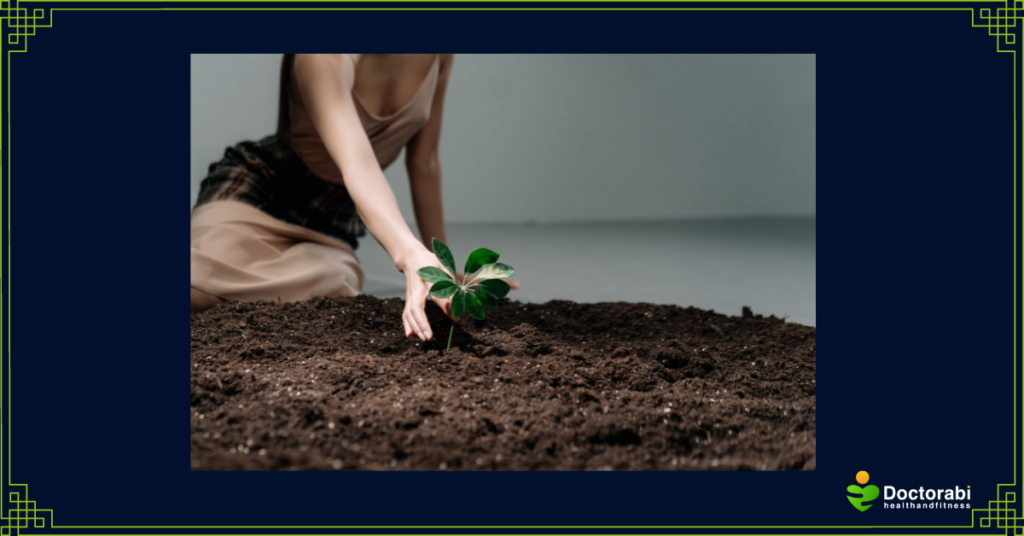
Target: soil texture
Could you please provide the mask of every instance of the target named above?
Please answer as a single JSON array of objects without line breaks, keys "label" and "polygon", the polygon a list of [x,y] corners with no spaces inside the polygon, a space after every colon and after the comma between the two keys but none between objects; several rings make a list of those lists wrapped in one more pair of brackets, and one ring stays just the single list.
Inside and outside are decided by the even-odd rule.
[{"label": "soil texture", "polygon": [[431,304],[427,311],[436,339],[426,342],[404,336],[401,320],[403,300],[361,296],[352,298],[319,298],[302,303],[232,302],[191,317],[191,469],[197,470],[814,470],[816,434],[816,329],[745,311],[737,318],[694,308],[632,303],[579,304],[565,301],[526,304],[504,300],[481,321],[464,316],[455,328],[451,351],[445,353],[451,321]]}]

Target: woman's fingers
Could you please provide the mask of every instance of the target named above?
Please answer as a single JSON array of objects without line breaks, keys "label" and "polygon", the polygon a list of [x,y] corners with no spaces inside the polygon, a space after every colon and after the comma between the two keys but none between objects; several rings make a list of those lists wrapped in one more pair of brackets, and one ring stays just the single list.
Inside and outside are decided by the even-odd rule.
[{"label": "woman's fingers", "polygon": [[424,255],[424,259],[417,259],[408,263],[410,270],[406,272],[407,282],[406,305],[403,314],[403,322],[406,328],[407,337],[414,334],[422,340],[427,341],[433,339],[433,332],[426,315],[426,303],[429,296],[451,319],[451,312],[450,299],[439,300],[430,296],[429,291],[431,284],[419,276],[417,271],[413,272],[410,267],[419,266],[430,266],[444,270],[434,255]]},{"label": "woman's fingers", "polygon": [[411,331],[409,335],[414,334],[423,341],[431,340],[432,336],[432,332],[424,311],[428,294],[425,283],[421,281],[411,281],[407,292],[406,306],[403,317]]},{"label": "woman's fingers", "polygon": [[516,281],[509,279],[505,279],[506,282],[512,290],[517,290],[520,288],[520,284]]},{"label": "woman's fingers", "polygon": [[416,334],[416,323],[413,322],[413,318],[409,316],[409,311],[403,311],[401,314],[401,321],[402,325],[406,326],[406,337],[411,337]]},{"label": "woman's fingers", "polygon": [[426,296],[425,293],[421,299],[417,300],[416,305],[412,310],[411,313],[417,325],[419,330],[418,332],[422,340],[426,341],[432,339],[432,332],[425,313]]},{"label": "woman's fingers", "polygon": [[408,336],[416,336],[422,341],[426,341],[430,339],[432,335],[427,321],[421,310],[414,308],[406,312],[407,320],[406,322],[409,327],[409,332]]},{"label": "woman's fingers", "polygon": [[418,336],[419,331],[413,318],[408,308],[403,312],[402,317],[406,332],[406,338],[414,335]]},{"label": "woman's fingers", "polygon": [[403,322],[406,327],[406,336],[416,336],[422,340],[425,340],[422,335],[422,328],[413,312],[415,310],[417,301],[416,296],[417,293],[414,286],[410,284],[407,290],[406,301],[406,305],[403,314]]}]

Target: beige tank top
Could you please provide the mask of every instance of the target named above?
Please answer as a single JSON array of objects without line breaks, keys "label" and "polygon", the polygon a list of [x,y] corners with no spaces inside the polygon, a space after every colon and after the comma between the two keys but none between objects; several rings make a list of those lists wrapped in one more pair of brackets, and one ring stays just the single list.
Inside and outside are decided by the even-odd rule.
[{"label": "beige tank top", "polygon": [[[435,92],[440,68],[439,55],[435,55],[433,65],[412,100],[397,112],[388,116],[378,116],[367,111],[356,95],[352,93],[353,101],[381,168],[384,169],[394,162],[405,145],[428,121]],[[293,87],[290,93],[292,138],[291,144],[294,151],[311,170],[322,179],[339,184],[343,183],[341,171],[331,157],[316,131],[307,111]],[[351,63],[344,67],[354,69],[354,58],[346,54],[342,59]]]}]

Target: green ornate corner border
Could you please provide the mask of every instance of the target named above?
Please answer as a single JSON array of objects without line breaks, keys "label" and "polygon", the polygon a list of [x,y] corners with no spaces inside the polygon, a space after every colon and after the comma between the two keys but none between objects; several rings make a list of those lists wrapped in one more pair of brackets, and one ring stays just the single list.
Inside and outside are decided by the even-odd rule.
[{"label": "green ornate corner border", "polygon": [[[750,4],[775,0],[701,0],[702,4],[715,3],[723,7],[686,7],[687,0],[643,0],[647,4],[665,3],[664,7],[594,7],[606,2],[624,2],[620,0],[515,0],[525,7],[386,7],[403,0],[361,0],[381,7],[318,7],[308,8],[270,7],[201,7],[206,0],[137,0],[133,3],[152,3],[162,6],[151,8],[140,7],[118,8],[57,7],[29,8],[20,5],[42,3],[22,0],[0,0],[0,26],[5,37],[4,54],[0,54],[0,69],[6,84],[5,111],[10,109],[10,54],[28,52],[28,41],[42,28],[52,28],[52,16],[59,11],[111,11],[306,10],[329,11],[366,10],[571,11],[575,10],[670,11],[961,11],[970,13],[972,28],[987,28],[988,34],[996,38],[996,52],[1014,54],[1014,100],[1012,109],[1014,125],[1014,298],[1022,298],[1016,279],[1020,220],[1015,206],[1019,196],[1020,170],[1018,166],[1020,142],[1017,134],[1024,122],[1024,101],[1018,80],[1024,69],[1024,54],[1016,50],[1021,36],[1018,20],[1024,20],[1024,0],[1006,0],[1002,4],[985,0],[851,0],[789,0],[788,4],[812,3],[819,5],[806,7],[749,7]],[[989,529],[999,529],[1009,536],[1024,536],[1024,516],[1017,500],[1017,486],[1024,482],[1018,471],[1024,470],[1018,459],[1022,454],[1018,440],[1018,408],[1022,403],[1016,384],[1018,376],[1017,319],[1015,300],[1014,325],[1014,410],[1013,483],[997,485],[996,499],[987,502],[987,508],[972,508],[970,525],[841,525],[783,526],[727,525],[701,526],[674,525],[658,526],[592,526],[588,525],[532,526],[503,525],[445,526],[376,525],[368,526],[289,526],[57,525],[51,508],[38,508],[36,501],[30,500],[28,484],[13,483],[10,450],[11,369],[9,364],[0,370],[0,384],[7,395],[0,400],[5,425],[0,427],[0,536],[17,536],[21,531],[44,530],[50,535],[62,530],[180,530],[185,535],[206,529],[317,530],[420,530],[424,529],[539,530],[545,529],[576,530],[598,529],[687,530],[716,529],[720,530],[803,529]],[[10,222],[9,172],[11,128],[9,117],[0,132],[0,146],[4,149],[0,163],[0,175],[8,179],[7,191],[0,191],[0,221],[6,228]],[[6,294],[1,293],[0,323],[9,331],[9,283]],[[586,2],[586,7],[542,7],[546,2]],[[960,4],[984,4],[991,7],[941,7],[944,2]],[[888,3],[904,5],[913,3],[930,3],[930,7],[885,7]],[[468,2],[484,4],[503,0],[443,0],[448,3]],[[231,2],[270,2],[276,0],[225,0]],[[339,3],[334,0],[306,0],[306,3],[326,2]],[[10,248],[8,244],[5,270],[9,268]],[[10,351],[10,339],[3,341],[5,351]],[[404,2],[431,2],[435,0],[404,0]],[[826,7],[834,3],[842,3],[843,7]],[[727,7],[742,2],[746,7]],[[869,7],[849,7],[858,3]]]},{"label": "green ornate corner border", "polygon": [[[0,508],[0,535],[17,535],[21,530],[53,528],[51,509],[38,509],[36,501],[30,499],[28,485],[12,483],[10,479],[11,465],[9,442],[12,433],[5,426],[0,426],[0,473],[6,473],[0,479],[0,494],[2,501]],[[8,54],[28,51],[29,36],[35,36],[38,28],[50,27],[51,10],[36,8],[30,9],[19,6],[17,0],[2,0],[0,4],[0,23],[5,40],[2,44],[6,54],[0,54],[0,69],[6,82],[7,95],[3,104],[5,113],[10,109],[10,63]],[[9,119],[0,131],[0,144],[3,148],[3,158],[0,162],[0,175],[9,178],[10,144],[10,124]],[[9,423],[11,402],[10,397],[11,370],[9,365],[0,370],[0,383],[7,395],[0,403],[0,410],[4,411],[7,419],[4,423]],[[0,219],[6,229],[9,223],[9,191],[0,191]],[[0,321],[6,329],[10,329],[7,298],[10,292],[0,295],[4,305],[0,309]],[[9,339],[4,342],[4,349],[9,350]],[[5,212],[7,219],[3,219]]]},{"label": "green ornate corner border", "polygon": [[980,8],[977,19],[985,22],[983,23],[972,22],[972,27],[984,27],[988,29],[988,34],[997,38],[997,51],[1003,52],[1017,53],[1013,48],[1017,40],[1015,31],[1018,27],[1017,20],[1024,18],[1024,2],[1011,0],[1006,0],[1007,7],[997,8],[994,16],[990,8]]},{"label": "green ornate corner border", "polygon": [[28,499],[28,486],[6,483],[1,487],[8,494],[5,502],[0,530],[1,534],[16,534],[23,529],[52,527],[52,510],[37,509],[36,502]]},{"label": "green ornate corner border", "polygon": [[3,32],[6,37],[6,43],[9,47],[9,52],[27,52],[27,44],[29,36],[35,36],[37,28],[51,27],[48,9],[33,8],[30,14],[29,9],[19,7],[17,0],[5,0],[0,2],[0,11],[4,29]]},{"label": "green ornate corner border", "polygon": [[1016,501],[1016,494],[1012,484],[1002,484],[997,486],[997,500],[988,501],[987,509],[974,509],[973,512],[980,513],[979,520],[979,528],[996,528],[1005,529],[1008,536],[1024,534],[1024,518],[1021,517],[1020,508]]}]

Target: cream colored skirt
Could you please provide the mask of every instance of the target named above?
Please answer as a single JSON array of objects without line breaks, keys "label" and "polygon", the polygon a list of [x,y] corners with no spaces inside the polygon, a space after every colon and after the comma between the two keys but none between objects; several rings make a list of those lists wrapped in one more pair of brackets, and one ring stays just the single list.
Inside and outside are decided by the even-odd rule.
[{"label": "cream colored skirt", "polygon": [[279,220],[250,205],[234,201],[218,201],[202,205],[191,212],[191,285],[193,289],[230,301],[252,301],[261,300],[295,302],[318,296],[354,296],[361,293],[365,277],[353,249],[346,243],[321,233]]}]

